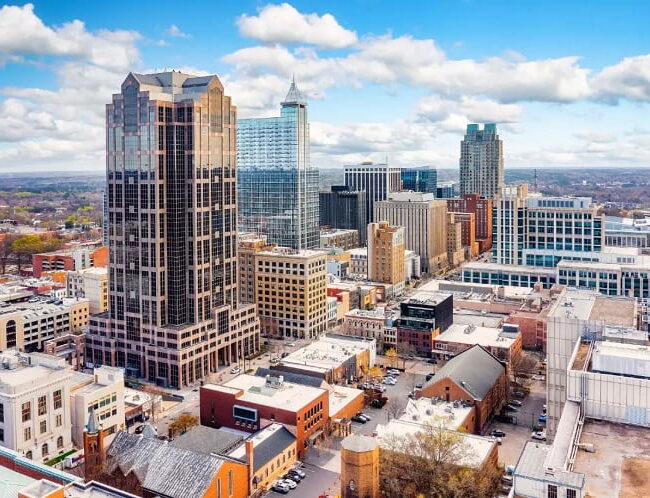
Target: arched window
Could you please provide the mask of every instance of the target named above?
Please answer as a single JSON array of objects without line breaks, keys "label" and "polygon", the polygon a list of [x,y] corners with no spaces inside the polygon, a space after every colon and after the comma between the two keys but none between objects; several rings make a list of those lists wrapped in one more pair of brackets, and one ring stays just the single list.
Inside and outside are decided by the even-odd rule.
[{"label": "arched window", "polygon": [[57,448],[62,448],[64,444],[62,435],[57,438]]},{"label": "arched window", "polygon": [[32,459],[32,451],[27,451],[25,455],[26,458],[31,459]]},{"label": "arched window", "polygon": [[45,456],[49,454],[49,450],[48,445],[47,443],[43,443],[41,451],[42,451],[42,456]]}]

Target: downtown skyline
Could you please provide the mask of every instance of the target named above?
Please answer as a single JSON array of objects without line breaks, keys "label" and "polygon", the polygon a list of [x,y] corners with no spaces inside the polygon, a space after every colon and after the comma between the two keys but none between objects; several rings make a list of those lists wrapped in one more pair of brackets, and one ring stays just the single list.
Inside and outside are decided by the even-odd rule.
[{"label": "downtown skyline", "polygon": [[[103,115],[113,92],[129,71],[142,72],[166,68],[199,74],[218,73],[238,110],[238,118],[273,116],[293,75],[310,104],[312,164],[320,168],[335,168],[369,159],[401,166],[431,165],[443,168],[458,168],[459,143],[468,122],[496,122],[504,141],[505,167],[648,166],[650,155],[644,148],[650,129],[643,121],[650,92],[650,57],[644,53],[648,37],[640,24],[648,7],[640,2],[627,2],[590,11],[588,2],[576,2],[563,9],[562,19],[554,18],[552,4],[508,6],[506,2],[493,2],[490,12],[476,8],[476,2],[412,3],[401,16],[389,6],[355,2],[271,4],[251,2],[195,5],[196,15],[183,16],[162,1],[154,17],[143,7],[120,2],[88,11],[80,1],[61,5],[45,2],[0,8],[0,73],[0,171],[103,170],[105,141]],[[491,28],[498,25],[508,26],[500,33]]]}]

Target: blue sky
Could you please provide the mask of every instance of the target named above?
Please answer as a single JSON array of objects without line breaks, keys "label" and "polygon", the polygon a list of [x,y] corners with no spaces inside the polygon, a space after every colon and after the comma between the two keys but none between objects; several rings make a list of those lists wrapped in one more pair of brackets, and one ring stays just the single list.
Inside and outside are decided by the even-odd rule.
[{"label": "blue sky", "polygon": [[219,75],[238,106],[241,117],[274,115],[293,75],[309,99],[312,128],[312,162],[321,167],[338,167],[350,162],[371,159],[406,165],[432,164],[442,168],[457,166],[459,145],[467,121],[496,121],[505,142],[506,167],[631,166],[648,167],[650,126],[645,122],[650,98],[650,36],[646,20],[650,18],[650,1],[495,1],[453,0],[394,2],[346,1],[273,3],[237,1],[149,2],[120,2],[49,1],[0,7],[0,171],[83,169],[103,169],[103,108],[128,72],[172,68]]}]

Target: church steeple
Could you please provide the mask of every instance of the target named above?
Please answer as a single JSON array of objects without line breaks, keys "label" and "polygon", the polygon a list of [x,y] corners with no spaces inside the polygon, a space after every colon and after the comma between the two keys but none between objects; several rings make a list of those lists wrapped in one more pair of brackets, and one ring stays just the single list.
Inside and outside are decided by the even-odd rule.
[{"label": "church steeple", "polygon": [[292,82],[290,86],[289,90],[282,104],[301,104],[306,105],[307,102],[295,83],[295,77],[292,77]]}]

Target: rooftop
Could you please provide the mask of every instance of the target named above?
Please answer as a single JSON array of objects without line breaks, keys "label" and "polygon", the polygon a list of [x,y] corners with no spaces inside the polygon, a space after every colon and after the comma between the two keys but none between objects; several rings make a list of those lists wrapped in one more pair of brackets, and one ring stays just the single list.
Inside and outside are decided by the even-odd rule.
[{"label": "rooftop", "polygon": [[463,344],[477,344],[486,347],[510,348],[516,340],[512,333],[506,333],[501,329],[497,328],[453,323],[445,331],[435,338],[435,341],[444,341]]},{"label": "rooftop", "polygon": [[67,312],[72,304],[89,303],[88,299],[78,298],[64,298],[60,299],[42,296],[35,296],[27,301],[9,304],[0,304],[0,315],[15,313],[19,313],[23,316],[25,320],[35,319],[41,317],[46,317]]},{"label": "rooftop", "polygon": [[[520,456],[515,469],[515,487],[517,487],[517,478],[519,477],[562,485],[569,486],[576,489],[582,489],[585,482],[585,475],[578,472],[572,472],[561,469],[548,469],[546,466],[546,461],[552,447],[548,445],[541,443],[530,441],[526,444]],[[608,496],[607,495],[594,495],[597,496]]]},{"label": "rooftop", "polygon": [[472,407],[468,405],[464,405],[458,402],[449,402],[432,398],[421,398],[417,399],[409,399],[403,413],[398,420],[409,422],[416,422],[421,424],[430,423],[437,427],[441,427],[450,430],[457,430],[472,411]]},{"label": "rooftop", "polygon": [[[253,442],[253,459],[254,473],[272,459],[283,453],[284,450],[296,442],[296,437],[280,423],[273,423],[249,436],[247,440]],[[244,461],[246,458],[246,448],[245,444],[240,444],[239,446],[228,453],[229,457]]]},{"label": "rooftop", "polygon": [[417,288],[420,290],[433,292],[440,291],[452,293],[455,299],[478,300],[484,300],[490,297],[498,297],[521,300],[525,299],[533,292],[532,288],[513,286],[501,286],[486,284],[459,282],[436,279],[427,282]]},{"label": "rooftop", "polygon": [[346,450],[356,452],[365,452],[374,450],[378,444],[378,440],[372,437],[358,434],[352,434],[344,439],[341,443],[341,447]]},{"label": "rooftop", "polygon": [[447,293],[426,291],[418,290],[414,295],[402,302],[404,303],[411,304],[417,304],[436,305],[444,301],[449,298],[453,294]]},{"label": "rooftop", "polygon": [[330,385],[328,390],[330,391],[329,398],[329,413],[330,417],[336,417],[339,412],[353,400],[358,397],[364,395],[364,391],[355,388],[338,385]]},{"label": "rooftop", "polygon": [[356,355],[374,347],[374,340],[365,340],[349,336],[340,336],[324,335],[317,340],[293,352],[281,360],[284,365],[300,365],[302,369],[307,369],[317,371],[327,371],[339,366],[348,359]]},{"label": "rooftop", "polygon": [[386,315],[384,308],[379,308],[371,310],[363,310],[356,308],[344,314],[347,317],[380,319],[384,319]]},{"label": "rooftop", "polygon": [[463,270],[491,271],[509,273],[522,273],[546,276],[550,275],[555,276],[556,272],[555,268],[547,268],[518,265],[514,265],[490,263],[476,261],[466,263],[461,266],[462,271]]},{"label": "rooftop", "polygon": [[605,296],[592,291],[568,288],[551,307],[549,313],[549,319],[576,319],[586,321],[600,321],[607,325],[631,327],[635,326],[635,316],[636,304],[634,298],[618,296]]},{"label": "rooftop", "polygon": [[66,381],[72,377],[72,373],[64,359],[41,353],[19,353],[14,350],[7,350],[0,355],[0,391],[7,395],[17,394],[24,390],[39,386],[45,382]]},{"label": "rooftop", "polygon": [[315,400],[324,393],[324,389],[284,381],[276,387],[269,387],[265,378],[252,375],[241,374],[222,385],[208,384],[202,388],[233,394],[242,393],[238,400],[256,404],[289,410],[295,412]]},{"label": "rooftop", "polygon": [[200,425],[173,439],[170,443],[170,445],[177,448],[189,450],[208,455],[213,454],[226,454],[243,443],[244,438],[229,432]]},{"label": "rooftop", "polygon": [[313,250],[307,249],[297,250],[286,247],[277,247],[271,250],[267,250],[256,253],[256,257],[262,256],[279,258],[298,259],[308,259],[320,256],[326,257],[327,253],[326,251]]}]

